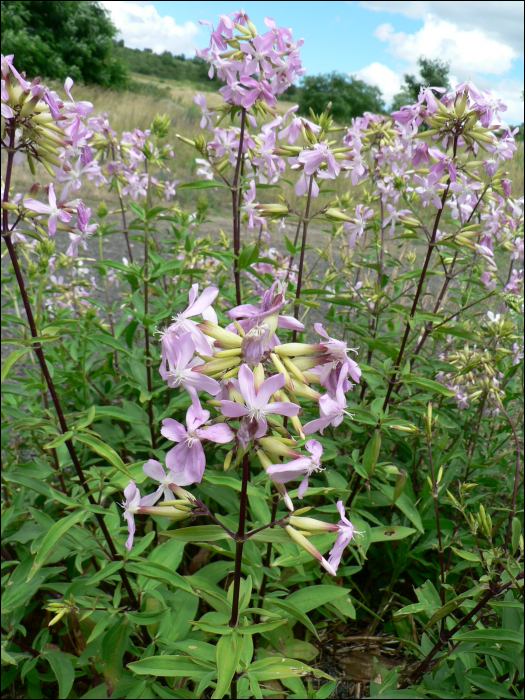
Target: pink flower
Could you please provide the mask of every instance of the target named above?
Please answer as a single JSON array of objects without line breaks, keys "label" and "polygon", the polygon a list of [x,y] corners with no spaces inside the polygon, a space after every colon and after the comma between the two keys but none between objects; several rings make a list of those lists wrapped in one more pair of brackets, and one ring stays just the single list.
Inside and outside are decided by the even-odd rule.
[{"label": "pink flower", "polygon": [[173,500],[173,494],[169,485],[184,486],[188,485],[192,483],[186,476],[184,472],[176,474],[170,470],[166,473],[160,462],[151,459],[143,465],[143,472],[152,479],[160,483],[159,488],[152,494],[148,498],[147,506],[153,505],[159,500],[161,496],[164,496],[164,501],[169,501]]},{"label": "pink flower", "polygon": [[[195,350],[195,343],[189,332],[178,337],[168,336],[169,343],[163,343],[163,356],[160,371],[162,378],[168,380],[168,387],[173,388],[182,386],[191,395],[193,406],[200,406],[196,391],[205,391],[213,396],[220,392],[220,386],[218,382],[210,377],[193,371],[195,367],[204,362],[199,358],[193,358]],[[167,362],[169,370],[165,370]]]},{"label": "pink flower", "polygon": [[194,103],[199,106],[202,112],[202,117],[200,123],[200,128],[203,129],[207,127],[210,132],[213,128],[213,119],[215,112],[207,108],[207,101],[205,97],[202,93],[200,93],[193,98]]},{"label": "pink flower", "polygon": [[303,428],[305,435],[309,435],[316,432],[323,434],[324,429],[329,425],[336,427],[342,423],[345,414],[354,417],[346,411],[346,402],[341,394],[334,400],[327,394],[319,398],[319,404],[320,418],[307,423]]},{"label": "pink flower", "polygon": [[[234,435],[229,426],[223,423],[210,426],[204,429],[200,427],[210,419],[210,412],[192,404],[188,410],[186,416],[187,428],[173,419],[164,419],[161,434],[169,440],[180,443],[166,454],[166,466],[176,476],[184,476],[186,484],[201,483],[206,463],[204,451],[201,442],[207,440],[220,444],[225,444],[234,439]],[[185,485],[179,481],[177,485]]]},{"label": "pink flower", "polygon": [[301,457],[286,464],[278,464],[272,465],[267,468],[266,473],[274,483],[284,484],[299,477],[305,475],[298,489],[298,498],[302,500],[308,488],[308,478],[314,473],[320,472],[324,470],[320,464],[321,457],[323,453],[323,447],[317,440],[313,439],[308,441],[305,445],[306,450],[313,456],[309,457]]},{"label": "pink flower", "polygon": [[125,546],[130,552],[133,544],[135,530],[135,526],[134,515],[139,512],[142,506],[150,506],[154,502],[152,499],[152,495],[141,498],[139,489],[132,480],[123,492],[126,499],[125,504],[120,504],[124,509],[124,517],[127,522],[129,536]]},{"label": "pink flower", "polygon": [[373,210],[360,204],[356,208],[355,219],[355,223],[344,222],[344,228],[351,234],[349,242],[349,246],[352,250],[356,244],[356,239],[360,239],[364,231],[366,220],[373,216]]},{"label": "pink flower", "polygon": [[383,221],[383,227],[385,227],[390,223],[389,235],[392,236],[395,230],[396,224],[400,222],[405,217],[411,214],[410,210],[405,210],[407,209],[397,211],[394,205],[387,204],[386,207],[389,214]]},{"label": "pink flower", "polygon": [[253,230],[256,225],[266,227],[267,223],[265,219],[262,217],[257,216],[257,207],[258,203],[255,203],[256,195],[256,185],[254,180],[252,178],[249,189],[243,196],[245,203],[241,209],[248,214],[249,219],[248,230]]},{"label": "pink flower", "polygon": [[49,235],[53,236],[56,233],[58,220],[68,224],[71,220],[71,214],[57,207],[57,202],[53,184],[49,184],[49,205],[45,204],[37,200],[30,198],[26,199],[23,203],[26,208],[32,211],[49,216],[48,225]]},{"label": "pink flower", "polygon": [[189,333],[194,341],[197,352],[203,355],[213,355],[213,349],[209,340],[197,326],[196,322],[189,319],[199,315],[204,319],[212,322],[216,324],[218,320],[215,312],[211,307],[218,295],[219,291],[216,287],[206,287],[198,297],[199,284],[195,283],[191,288],[189,295],[189,305],[185,310],[171,319],[175,322],[166,329],[166,333],[178,337],[185,333]]},{"label": "pink flower", "polygon": [[346,518],[344,506],[342,501],[338,501],[337,506],[341,519],[338,524],[341,529],[340,533],[337,538],[332,549],[329,554],[328,562],[335,572],[336,572],[339,566],[344,550],[352,540],[354,540],[356,534],[365,534],[361,532],[358,532],[353,524]]},{"label": "pink flower", "polygon": [[415,188],[416,193],[419,194],[423,202],[423,207],[428,206],[431,200],[437,209],[441,209],[442,205],[441,200],[438,194],[441,190],[447,189],[445,185],[440,183],[437,174],[432,171],[426,179],[418,175],[414,175],[414,181],[420,184],[420,186]]},{"label": "pink flower", "polygon": [[[254,326],[262,324],[269,317],[279,312],[285,304],[286,285],[282,285],[278,282],[274,282],[271,288],[262,295],[261,304],[260,308],[250,304],[244,304],[236,307],[227,312],[231,319],[240,320],[240,325],[247,334]],[[304,326],[301,322],[290,316],[279,315],[277,321],[277,327],[300,332],[304,331]],[[279,343],[277,337],[274,333],[269,339],[267,347],[272,348]],[[235,325],[231,324],[226,329],[236,333]]]},{"label": "pink flower", "polygon": [[317,323],[313,326],[317,333],[326,339],[320,343],[325,349],[329,360],[333,360],[342,367],[346,367],[346,370],[350,376],[356,383],[360,383],[361,370],[358,364],[348,356],[348,350],[357,353],[357,349],[349,348],[345,342],[330,337],[324,329],[322,324]]},{"label": "pink flower", "polygon": [[224,415],[231,418],[237,418],[246,417],[250,423],[256,423],[256,428],[253,437],[258,438],[263,437],[267,431],[267,424],[266,415],[271,414],[284,415],[290,417],[296,416],[300,409],[298,405],[290,402],[275,401],[270,403],[270,397],[285,385],[286,381],[283,374],[275,375],[265,380],[256,392],[253,371],[244,363],[239,370],[238,381],[239,390],[246,406],[227,400],[221,400],[221,410]]}]

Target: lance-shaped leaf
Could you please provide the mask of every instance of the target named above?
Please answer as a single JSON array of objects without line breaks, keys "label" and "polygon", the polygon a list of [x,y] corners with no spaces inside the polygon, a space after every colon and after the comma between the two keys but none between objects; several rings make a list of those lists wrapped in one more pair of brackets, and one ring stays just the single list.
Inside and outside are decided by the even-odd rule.
[{"label": "lance-shaped leaf", "polygon": [[132,476],[120,457],[114,450],[99,439],[91,435],[84,433],[77,433],[75,436],[75,440],[81,442],[89,447],[112,465],[131,479],[132,479]]},{"label": "lance-shaped leaf", "polygon": [[60,520],[54,524],[44,538],[36,554],[35,559],[27,580],[31,580],[36,573],[40,569],[59,541],[70,528],[82,519],[86,517],[86,512],[79,510]]},{"label": "lance-shaped leaf", "polygon": [[166,531],[159,533],[160,535],[174,539],[183,542],[213,542],[230,538],[227,532],[221,527],[217,525],[208,525],[204,526],[198,526]]},{"label": "lance-shaped leaf", "polygon": [[223,698],[229,691],[233,677],[240,660],[244,643],[244,639],[234,630],[231,635],[220,638],[216,648],[216,658],[218,673],[217,686],[212,698]]},{"label": "lance-shaped leaf", "polygon": [[31,347],[16,350],[9,355],[2,367],[1,374],[1,382],[2,384],[8,375],[10,370],[15,364],[18,360],[31,350]]},{"label": "lance-shaped leaf", "polygon": [[49,662],[52,669],[57,679],[59,687],[59,698],[67,698],[73,686],[75,676],[75,672],[72,661],[63,653],[58,651],[47,651],[45,657]]}]

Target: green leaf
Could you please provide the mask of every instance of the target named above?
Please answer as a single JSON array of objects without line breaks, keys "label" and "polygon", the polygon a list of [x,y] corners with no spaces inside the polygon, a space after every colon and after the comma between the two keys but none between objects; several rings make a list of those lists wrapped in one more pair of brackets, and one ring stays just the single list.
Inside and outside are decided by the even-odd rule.
[{"label": "green leaf", "polygon": [[265,658],[257,661],[250,665],[247,671],[255,677],[258,682],[260,682],[277,679],[300,677],[308,675],[313,675],[317,678],[324,678],[331,681],[335,679],[316,668],[311,667],[294,659],[284,658],[278,660],[274,658]]},{"label": "green leaf", "polygon": [[177,187],[177,191],[184,190],[196,190],[218,188],[231,189],[224,184],[220,182],[205,180],[201,180],[190,183],[186,183]]},{"label": "green leaf", "polygon": [[310,630],[315,637],[319,638],[317,630],[306,614],[295,605],[288,600],[284,601],[277,598],[272,598],[267,601],[267,605],[272,605],[283,610],[294,617]]},{"label": "green leaf", "polygon": [[291,603],[304,613],[306,613],[338,598],[350,594],[350,590],[334,585],[318,585],[314,586],[309,586],[294,592],[287,597],[285,601]]},{"label": "green leaf", "polygon": [[481,564],[481,560],[479,556],[473,553],[458,549],[455,546],[450,548],[461,558],[467,561]]},{"label": "green leaf", "polygon": [[504,629],[486,629],[482,630],[477,629],[467,632],[457,633],[451,638],[455,641],[474,642],[482,643],[486,642],[502,644],[516,644],[523,647],[524,643],[523,634],[512,630]]},{"label": "green leaf", "polygon": [[141,221],[145,221],[146,217],[146,213],[144,208],[141,206],[132,201],[129,201],[129,206],[130,208],[133,212]]},{"label": "green leaf", "polygon": [[230,536],[226,533],[224,529],[217,525],[207,525],[205,526],[198,526],[160,532],[159,535],[160,535],[184,542],[213,542],[225,539],[230,539]]},{"label": "green leaf", "polygon": [[44,656],[48,660],[53,671],[57,679],[59,686],[59,698],[67,698],[73,686],[75,678],[75,670],[72,662],[64,653],[57,651],[47,651]]},{"label": "green leaf", "polygon": [[281,528],[275,529],[268,528],[251,536],[249,532],[245,534],[250,540],[254,541],[270,543],[275,543],[286,544],[290,542],[290,538],[287,532]]},{"label": "green leaf", "polygon": [[166,655],[162,656],[152,656],[126,665],[130,670],[139,675],[147,675],[167,677],[188,677],[194,680],[201,680],[209,671],[209,669],[198,665],[192,662],[187,656],[179,655]]},{"label": "green leaf", "polygon": [[39,548],[32,566],[27,581],[31,580],[36,573],[40,569],[59,541],[71,527],[81,520],[86,515],[84,511],[79,510],[60,520],[54,524],[44,538]]},{"label": "green leaf", "polygon": [[238,265],[239,269],[245,269],[251,267],[249,266],[258,261],[259,256],[259,252],[258,247],[256,243],[252,243],[242,251],[239,257],[239,261]]},{"label": "green leaf", "polygon": [[11,353],[7,358],[1,370],[1,382],[2,384],[7,377],[11,368],[14,366],[17,361],[32,349],[29,347],[17,350]]},{"label": "green leaf", "polygon": [[113,448],[107,445],[99,439],[91,435],[84,433],[78,433],[74,435],[75,440],[87,445],[95,452],[108,461],[112,465],[132,480],[132,476],[128,469],[120,457]]},{"label": "green leaf", "polygon": [[88,337],[89,341],[96,345],[100,343],[120,352],[126,355],[130,356],[131,354],[128,348],[119,340],[110,335],[102,334],[95,334]]},{"label": "green leaf", "polygon": [[119,617],[112,626],[105,634],[101,646],[101,656],[104,664],[103,671],[108,691],[108,696],[112,693],[123,673],[123,658],[128,642],[128,631],[129,621],[124,617]]},{"label": "green leaf", "polygon": [[220,638],[216,648],[216,661],[218,673],[217,686],[212,698],[223,698],[230,689],[232,680],[240,660],[244,644],[243,638],[239,636],[235,630],[231,635]]},{"label": "green leaf", "polygon": [[[407,494],[404,492],[396,499],[395,504],[403,513],[415,526],[419,532],[424,533],[423,523],[415,505],[410,500]],[[390,502],[392,502],[394,498],[395,492],[395,488],[385,484],[378,483],[378,488],[386,495]]]},{"label": "green leaf", "polygon": [[380,429],[375,429],[371,438],[366,446],[362,461],[363,467],[368,477],[372,476],[375,469],[381,445],[381,433]]},{"label": "green leaf", "polygon": [[256,624],[251,624],[248,626],[238,628],[238,632],[242,635],[250,635],[258,633],[262,633],[270,631],[287,623],[287,619],[277,620],[278,621],[260,623]]},{"label": "green leaf", "polygon": [[428,390],[434,393],[438,393],[444,396],[449,397],[455,396],[456,392],[437,382],[436,381],[424,378],[410,376],[412,377],[403,377],[403,383],[410,385],[414,385]]},{"label": "green leaf", "polygon": [[100,581],[104,580],[118,571],[124,566],[124,561],[115,561],[111,562],[99,571],[94,574],[85,584],[86,588],[96,584]]},{"label": "green leaf", "polygon": [[401,526],[397,526],[393,527],[375,527],[370,529],[371,536],[370,543],[385,541],[391,541],[403,539],[417,532],[415,529]]},{"label": "green leaf", "polygon": [[167,567],[161,564],[150,561],[144,561],[138,562],[132,561],[128,561],[125,565],[126,570],[152,579],[159,580],[177,588],[184,590],[189,593],[194,594],[194,590],[186,580],[179,574]]}]

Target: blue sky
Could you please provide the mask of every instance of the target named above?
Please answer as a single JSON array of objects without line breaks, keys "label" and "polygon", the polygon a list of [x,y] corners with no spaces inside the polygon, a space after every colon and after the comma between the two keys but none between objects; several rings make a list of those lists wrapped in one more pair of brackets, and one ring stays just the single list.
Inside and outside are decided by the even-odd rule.
[{"label": "blue sky", "polygon": [[220,14],[228,14],[243,7],[262,34],[264,30],[264,17],[273,16],[278,26],[292,27],[295,39],[303,38],[305,42],[301,50],[303,64],[311,75],[336,71],[352,74],[381,88],[387,103],[400,88],[404,72],[416,72],[416,60],[421,54],[450,61],[452,80],[462,81],[470,78],[480,87],[495,92],[509,107],[506,117],[511,124],[523,121],[523,2],[405,2],[370,0],[359,2],[334,1],[328,2],[249,1],[240,3],[227,0],[196,2],[145,1],[131,2],[109,0],[104,2],[127,45],[136,48],[150,48],[157,53],[167,50],[192,56],[196,47],[202,48],[208,45],[209,28],[198,24],[199,20],[208,20],[216,24]]}]

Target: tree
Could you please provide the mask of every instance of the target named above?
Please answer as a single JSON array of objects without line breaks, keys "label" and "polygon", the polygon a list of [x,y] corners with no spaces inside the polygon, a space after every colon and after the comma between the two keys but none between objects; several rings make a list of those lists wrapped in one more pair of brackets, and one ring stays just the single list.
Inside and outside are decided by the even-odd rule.
[{"label": "tree", "polygon": [[307,115],[310,108],[317,114],[323,113],[328,103],[332,103],[331,114],[336,122],[347,122],[354,117],[361,116],[365,111],[377,112],[384,112],[385,108],[381,91],[376,87],[371,86],[356,78],[335,72],[325,75],[309,76],[305,78],[301,87],[299,101],[299,113]]},{"label": "tree", "polygon": [[419,77],[409,74],[404,75],[404,84],[401,89],[400,93],[396,94],[393,100],[392,109],[394,111],[398,110],[404,105],[417,102],[421,88],[432,87],[440,87],[449,90],[451,86],[449,80],[450,62],[445,62],[438,59],[433,60],[420,56],[418,60],[419,72]]},{"label": "tree", "polygon": [[45,78],[64,79],[69,76],[75,80],[87,83],[95,83],[105,86],[124,86],[128,80],[123,63],[113,57],[113,39],[118,31],[106,11],[98,2],[77,0],[1,0],[2,24],[1,28],[2,50],[4,54],[15,54],[15,64],[31,78],[40,75]]}]

